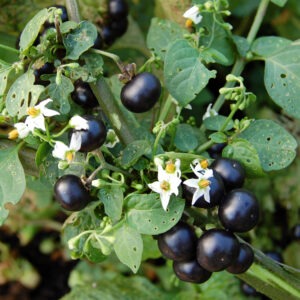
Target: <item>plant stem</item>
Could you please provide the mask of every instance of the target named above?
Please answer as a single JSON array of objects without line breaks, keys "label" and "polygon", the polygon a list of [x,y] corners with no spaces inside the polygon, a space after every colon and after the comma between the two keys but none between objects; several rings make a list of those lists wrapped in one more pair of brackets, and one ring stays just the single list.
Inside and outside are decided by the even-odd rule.
[{"label": "plant stem", "polygon": [[[256,36],[261,25],[267,9],[269,2],[269,0],[262,0],[258,8],[252,25],[246,38],[250,46],[252,44]],[[236,76],[240,76],[244,68],[246,63],[244,59],[243,58],[239,58],[235,63],[232,69],[231,74],[232,74]],[[225,95],[220,94],[212,108],[216,110],[218,112],[224,103],[225,99]],[[233,87],[235,83],[233,82],[227,82],[224,87],[227,88]]]},{"label": "plant stem", "polygon": [[[90,83],[90,86],[98,100],[100,106],[109,120],[115,132],[119,138],[122,143],[126,146],[132,142],[137,138],[137,134],[135,130],[137,130],[139,126],[136,120],[133,115],[126,115],[124,111],[121,110],[108,85],[103,77],[100,77],[96,83]],[[79,22],[80,20],[77,2],[76,0],[66,0],[66,5],[70,20],[74,21]]]}]

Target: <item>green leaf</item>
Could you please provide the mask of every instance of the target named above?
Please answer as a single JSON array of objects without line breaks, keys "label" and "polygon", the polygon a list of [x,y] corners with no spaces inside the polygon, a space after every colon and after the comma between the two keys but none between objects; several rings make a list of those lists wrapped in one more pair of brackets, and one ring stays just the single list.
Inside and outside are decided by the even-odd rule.
[{"label": "green leaf", "polygon": [[36,165],[39,167],[42,163],[43,161],[49,153],[52,148],[51,147],[48,142],[44,142],[40,144],[37,150],[35,158]]},{"label": "green leaf", "polygon": [[209,138],[215,143],[222,143],[227,142],[227,138],[228,139],[225,133],[221,132],[215,132],[208,136],[210,137]]},{"label": "green leaf", "polygon": [[287,0],[272,0],[270,1],[277,5],[281,7],[283,7],[287,2]]},{"label": "green leaf", "polygon": [[86,66],[88,70],[92,77],[96,78],[102,74],[103,72],[103,68],[104,62],[102,56],[98,55],[100,54],[92,53],[84,53],[81,57],[85,60]]},{"label": "green leaf", "polygon": [[126,211],[126,218],[128,225],[135,229],[139,232],[143,234],[147,234],[152,235],[159,234],[166,231],[175,225],[180,219],[184,209],[185,203],[183,199],[176,197],[171,197],[168,207],[166,212],[162,207],[159,195],[152,193],[154,194],[131,195],[125,199],[124,207]]},{"label": "green leaf", "polygon": [[240,36],[234,35],[233,37],[233,41],[236,47],[238,52],[241,57],[246,57],[247,54],[250,48],[250,45],[246,38]]},{"label": "green leaf", "polygon": [[75,28],[79,25],[76,22],[72,21],[67,21],[63,23],[60,26],[60,30],[62,34],[65,34],[71,31],[72,30],[77,29]]},{"label": "green leaf", "polygon": [[143,242],[144,248],[143,246],[142,261],[144,261],[148,259],[153,259],[161,257],[161,252],[158,247],[157,240],[155,239],[150,235],[142,235]]},{"label": "green leaf", "polygon": [[103,202],[105,210],[105,213],[111,218],[113,222],[120,220],[122,212],[123,202],[123,192],[121,188],[119,187],[113,186],[109,186],[111,187],[104,187],[99,190],[98,195],[99,199]]},{"label": "green leaf", "polygon": [[296,118],[300,118],[300,100],[299,96],[300,90],[300,40],[299,40],[286,47],[266,58],[266,62],[264,80],[266,88],[273,101],[281,107],[290,115]]},{"label": "green leaf", "polygon": [[197,95],[207,84],[210,78],[214,78],[216,73],[217,72],[208,70],[201,62],[198,50],[192,47],[187,40],[176,40],[171,44],[170,44],[167,50],[165,59],[164,72],[166,86],[170,93],[178,102],[183,107],[193,100]]},{"label": "green leaf", "polygon": [[15,75],[16,77],[15,70],[10,66],[5,67],[1,68],[0,73],[0,103],[1,105],[5,98],[4,95],[5,95],[10,83],[11,83],[12,80],[15,80]]},{"label": "green leaf", "polygon": [[63,37],[63,42],[65,46],[67,54],[65,59],[77,60],[80,56],[80,55],[86,51],[94,45],[94,42],[97,37],[97,30],[95,26],[90,22],[86,21],[82,21],[82,23],[81,21],[76,29],[75,29],[65,37]]},{"label": "green leaf", "polygon": [[33,44],[37,37],[43,25],[48,18],[49,14],[47,9],[45,8],[37,13],[26,25],[20,37],[20,44],[19,42],[21,52],[25,53],[28,48]]},{"label": "green leaf", "polygon": [[164,60],[166,53],[168,45],[175,40],[182,38],[186,31],[178,24],[169,20],[165,20],[156,18],[153,18],[148,32],[147,39],[147,47],[152,50],[155,54],[157,56]]},{"label": "green leaf", "polygon": [[251,51],[255,54],[264,58],[266,58],[273,55],[273,54],[278,52],[282,50],[288,46],[292,43],[291,41],[285,38],[274,36],[271,36],[267,37],[261,37],[255,40],[253,44],[252,43]]},{"label": "green leaf", "polygon": [[224,148],[222,152],[222,156],[229,158],[234,159],[240,162],[244,168],[248,177],[255,177],[262,176],[265,174],[262,169],[258,154],[256,150],[252,144],[248,141],[244,139],[234,139],[231,143]]},{"label": "green leaf", "polygon": [[245,139],[251,143],[257,151],[261,164],[263,170],[266,171],[279,170],[284,168],[288,166],[294,159],[296,155],[297,142],[292,135],[288,133],[285,129],[273,121],[269,120],[257,120],[252,122],[248,128],[238,136]]},{"label": "green leaf", "polygon": [[22,75],[18,78],[16,80],[12,85],[9,90],[6,99],[6,106],[8,113],[12,116],[18,116],[18,119],[20,119],[24,116],[27,115],[27,111],[28,107],[34,106],[38,101],[40,94],[44,91],[44,87],[40,85],[34,85],[35,78],[31,70]]},{"label": "green leaf", "polygon": [[115,237],[116,239],[114,245],[114,249],[117,256],[122,263],[126,265],[135,273],[138,271],[141,262],[143,249],[143,241],[140,234],[134,229],[125,224],[116,232]]},{"label": "green leaf", "polygon": [[16,204],[21,198],[25,190],[26,184],[24,171],[21,163],[18,156],[18,147],[2,149],[0,151],[0,206],[0,224],[1,226],[8,215],[8,212],[5,208],[5,204],[8,203]]},{"label": "green leaf", "polygon": [[193,127],[187,124],[179,124],[176,128],[176,133],[174,139],[174,144],[179,150],[180,151],[191,151],[195,149],[198,145],[198,140],[197,136]]},{"label": "green leaf", "polygon": [[[204,119],[204,121],[203,121],[205,126],[208,130],[217,131],[218,131],[222,130],[224,124],[227,119],[227,117],[220,115],[215,115],[217,116],[212,116]],[[234,123],[231,119],[223,130],[225,131],[227,131],[233,128],[234,124]]]},{"label": "green leaf", "polygon": [[123,153],[121,159],[121,163],[124,168],[128,168],[136,163],[140,158],[142,156],[149,153],[151,150],[151,146],[149,141],[147,140],[136,140],[127,146],[123,151]]},{"label": "green leaf", "polygon": [[53,99],[54,103],[55,106],[59,107],[60,112],[63,114],[67,114],[70,110],[69,96],[70,94],[74,89],[72,82],[70,79],[62,75],[61,76],[61,80],[58,84],[56,81],[56,76],[53,76],[49,78],[50,82],[51,82],[48,87],[48,90],[50,98]]}]

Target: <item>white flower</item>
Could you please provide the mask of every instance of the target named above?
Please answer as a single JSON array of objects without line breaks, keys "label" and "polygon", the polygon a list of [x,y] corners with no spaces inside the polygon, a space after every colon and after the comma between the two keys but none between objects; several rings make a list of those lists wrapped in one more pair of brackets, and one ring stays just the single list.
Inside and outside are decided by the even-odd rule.
[{"label": "white flower", "polygon": [[25,123],[28,127],[31,132],[33,132],[35,128],[42,129],[40,130],[46,131],[45,126],[45,117],[51,117],[57,115],[59,115],[59,112],[47,108],[46,105],[54,100],[48,98],[37,105],[33,107],[29,107],[27,110],[28,116],[25,121]]},{"label": "white flower", "polygon": [[174,164],[173,160],[166,162],[165,172],[169,175],[171,176],[175,176],[179,178],[181,177],[180,162],[181,164],[180,159],[176,159]]},{"label": "white flower", "polygon": [[173,194],[177,196],[179,192],[178,187],[181,183],[181,179],[176,176],[173,175],[168,173],[163,169],[161,165],[158,165],[158,181],[156,181],[150,184],[148,184],[149,188],[153,190],[155,192],[160,194],[160,197],[163,209],[166,210],[168,206],[171,195]]},{"label": "white flower", "polygon": [[109,148],[113,148],[119,141],[119,139],[114,130],[113,129],[109,129],[107,132],[107,136],[106,140],[109,142],[106,142],[105,146]]},{"label": "white flower", "polygon": [[89,128],[88,121],[85,119],[77,115],[74,115],[69,121],[69,125],[76,130],[88,130]]},{"label": "white flower", "polygon": [[198,178],[193,178],[185,180],[183,183],[186,185],[195,189],[192,200],[192,205],[194,205],[198,199],[199,198],[203,196],[204,196],[204,200],[209,203],[210,203],[210,193],[209,195],[210,189],[210,183],[209,178],[213,177],[213,170],[208,168],[206,169],[198,170],[191,165],[191,167],[194,173],[197,177]]},{"label": "white flower", "polygon": [[194,24],[197,24],[201,22],[202,18],[202,16],[199,11],[199,7],[195,5],[194,5],[183,14],[183,17],[188,19],[192,20]]},{"label": "white flower", "polygon": [[55,144],[54,149],[52,152],[53,157],[57,158],[61,160],[66,161],[69,163],[72,162],[75,157],[75,153],[80,149],[81,145],[81,135],[76,133],[73,133],[71,137],[70,146],[65,145],[64,143],[60,141],[56,141]]},{"label": "white flower", "polygon": [[208,164],[208,160],[204,159],[199,161],[199,159],[194,159],[192,163],[192,164],[194,167],[194,172],[199,172],[203,170],[207,169],[209,162]]},{"label": "white flower", "polygon": [[19,138],[23,139],[27,137],[30,132],[30,131],[26,124],[22,122],[14,124],[15,129],[9,132],[8,137],[8,138],[13,140],[17,138]]},{"label": "white flower", "polygon": [[212,107],[212,103],[211,102],[208,106],[206,111],[202,118],[203,120],[210,117],[218,115],[218,112],[215,110],[210,107]]}]

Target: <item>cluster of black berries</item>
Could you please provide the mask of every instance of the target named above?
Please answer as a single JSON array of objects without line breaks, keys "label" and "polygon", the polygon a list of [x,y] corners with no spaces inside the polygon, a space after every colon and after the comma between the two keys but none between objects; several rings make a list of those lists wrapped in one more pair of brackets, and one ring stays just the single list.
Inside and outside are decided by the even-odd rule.
[{"label": "cluster of black berries", "polygon": [[117,38],[121,37],[127,30],[128,24],[128,15],[129,9],[127,4],[125,0],[109,0],[108,5],[108,11],[103,24],[100,24],[101,29],[101,33],[98,35],[96,40],[94,44],[94,48],[98,49],[102,49],[105,45],[109,46],[113,44]]},{"label": "cluster of black berries", "polygon": [[[61,205],[64,209],[71,211],[78,211],[84,208],[92,199],[87,189],[79,177],[71,174],[67,174],[59,178],[56,182],[54,188],[54,195],[56,199]],[[81,139],[81,146],[79,151],[84,153],[92,151],[100,147],[105,142],[107,131],[106,133],[106,128],[103,122],[95,117],[91,115],[86,115],[81,117],[87,121],[88,129],[77,130],[73,128],[69,135],[76,134],[80,135]]]},{"label": "cluster of black berries", "polygon": [[[254,194],[242,187],[245,179],[245,172],[240,163],[234,160],[226,158],[218,158],[210,165],[213,172],[213,177],[209,178],[210,186],[210,203],[206,202],[203,196],[199,197],[194,204],[195,207],[210,208],[218,205],[218,216],[220,221],[224,228],[215,228],[205,231],[198,240],[192,226],[181,221],[171,229],[158,237],[158,246],[163,255],[174,261],[173,266],[174,271],[178,278],[184,281],[196,283],[201,283],[209,279],[212,273],[224,270],[234,274],[239,274],[245,272],[251,265],[254,259],[254,254],[251,247],[245,243],[240,243],[234,233],[242,233],[251,230],[258,223],[259,217],[259,206],[256,198]],[[185,198],[190,202],[195,189],[187,186],[183,186],[183,193]]]}]

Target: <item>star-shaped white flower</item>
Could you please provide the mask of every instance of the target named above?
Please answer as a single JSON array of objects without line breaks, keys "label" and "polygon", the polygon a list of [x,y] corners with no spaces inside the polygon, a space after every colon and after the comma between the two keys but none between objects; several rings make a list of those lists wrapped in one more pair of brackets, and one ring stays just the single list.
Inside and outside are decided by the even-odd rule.
[{"label": "star-shaped white flower", "polygon": [[68,163],[71,163],[75,157],[76,152],[80,149],[82,140],[81,139],[81,135],[76,133],[73,133],[71,137],[70,145],[68,146],[64,144],[64,143],[60,141],[56,141],[55,144],[54,149],[52,152],[53,157],[57,158]]},{"label": "star-shaped white flower", "polygon": [[199,159],[194,159],[192,163],[193,167],[194,166],[193,170],[197,172],[199,172],[203,170],[208,168],[208,160],[204,159],[203,159],[199,161]]},{"label": "star-shaped white flower", "polygon": [[9,132],[8,137],[8,138],[13,140],[17,138],[19,138],[23,139],[27,137],[30,132],[29,128],[28,127],[25,123],[21,122],[14,124],[15,129]]},{"label": "star-shaped white flower", "polygon": [[69,121],[69,125],[76,130],[88,130],[89,128],[88,122],[87,120],[83,118],[78,115],[74,115]]},{"label": "star-shaped white flower", "polygon": [[202,16],[200,13],[199,8],[198,6],[194,5],[186,11],[183,15],[183,17],[193,21],[194,24],[197,24],[201,22],[203,17]]},{"label": "star-shaped white flower", "polygon": [[216,110],[212,109],[212,104],[211,102],[208,106],[206,111],[202,118],[203,120],[210,117],[218,115],[218,112]]},{"label": "star-shaped white flower", "polygon": [[197,177],[198,178],[193,178],[185,180],[183,183],[184,184],[195,189],[192,200],[192,205],[194,205],[198,199],[199,198],[203,196],[205,201],[209,203],[210,203],[210,183],[209,178],[213,178],[213,170],[208,168],[206,169],[198,170],[191,165],[191,167],[194,173]]},{"label": "star-shaped white flower", "polygon": [[166,162],[165,171],[168,175],[173,176],[175,176],[179,178],[181,177],[180,163],[181,165],[180,159],[176,159],[174,164],[173,160]]},{"label": "star-shaped white flower", "polygon": [[156,181],[150,184],[148,184],[149,188],[153,190],[155,192],[160,194],[161,203],[164,210],[167,210],[171,195],[173,194],[177,196],[179,192],[178,188],[181,183],[181,179],[178,177],[171,174],[169,174],[165,171],[161,165],[158,165],[158,181]]},{"label": "star-shaped white flower", "polygon": [[40,129],[44,131],[46,131],[45,124],[45,117],[51,117],[57,115],[59,115],[59,112],[55,111],[56,110],[49,109],[45,106],[49,103],[53,101],[52,99],[48,98],[37,105],[33,107],[29,107],[27,110],[28,116],[25,121],[25,123],[28,127],[31,132],[33,132],[35,128]]}]

